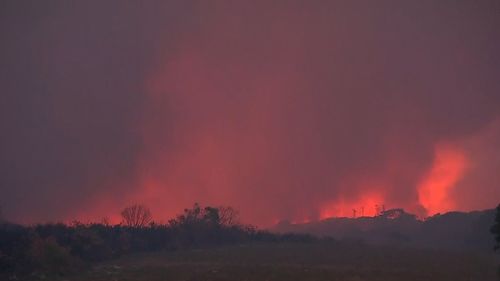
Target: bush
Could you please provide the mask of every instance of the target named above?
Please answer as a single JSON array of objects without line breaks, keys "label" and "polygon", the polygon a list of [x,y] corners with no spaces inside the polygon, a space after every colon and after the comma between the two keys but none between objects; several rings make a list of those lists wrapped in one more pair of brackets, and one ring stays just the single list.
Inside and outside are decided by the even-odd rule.
[{"label": "bush", "polygon": [[105,260],[117,257],[124,254],[134,252],[183,249],[206,247],[227,244],[238,244],[252,242],[310,242],[317,239],[309,235],[287,234],[280,235],[258,230],[254,227],[237,224],[237,212],[226,206],[221,217],[219,208],[207,207],[203,208],[196,203],[192,209],[186,209],[183,214],[172,220],[167,224],[131,225],[87,224],[75,222],[70,225],[60,223],[39,225],[27,227],[11,224],[0,224],[0,273],[27,273],[35,271],[45,272],[51,274],[62,274],[80,267],[85,263]]},{"label": "bush", "polygon": [[61,274],[66,273],[75,269],[78,267],[79,263],[78,259],[71,255],[68,249],[59,245],[54,237],[43,238],[37,237],[33,240],[31,247],[31,251],[30,251],[35,267],[39,270],[56,274]]}]

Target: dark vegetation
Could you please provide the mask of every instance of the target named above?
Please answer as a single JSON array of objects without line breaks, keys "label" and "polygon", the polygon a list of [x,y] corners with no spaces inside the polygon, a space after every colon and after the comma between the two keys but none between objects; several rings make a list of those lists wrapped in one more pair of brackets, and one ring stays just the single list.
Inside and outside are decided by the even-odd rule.
[{"label": "dark vegetation", "polygon": [[[419,220],[413,215],[405,212],[401,209],[390,209],[375,217],[341,218],[332,218],[315,222],[300,224],[293,224],[286,222],[281,222],[272,231],[281,232],[305,233],[318,236],[330,236],[339,240],[348,238],[362,240],[374,244],[385,244],[453,250],[462,250],[486,252],[490,252],[494,246],[494,240],[489,230],[494,223],[495,217],[495,210],[476,211],[467,213],[461,212],[452,212],[435,215],[424,220]],[[494,228],[497,234],[499,230],[497,214],[497,224]]]},{"label": "dark vegetation", "polygon": [[[495,251],[499,250],[500,248],[500,204],[499,204],[496,209],[495,222],[493,226],[492,226],[490,230],[493,234],[495,237],[495,241],[496,243],[494,247]],[[500,265],[498,265],[497,268],[497,273],[500,280]]]},{"label": "dark vegetation", "polygon": [[495,250],[499,250],[500,248],[500,204],[499,204],[496,209],[495,223],[491,228],[491,234],[492,232],[495,236],[496,244],[494,248]]},{"label": "dark vegetation", "polygon": [[275,234],[237,223],[237,213],[230,207],[202,207],[195,203],[193,208],[185,210],[183,214],[165,224],[158,224],[152,221],[151,213],[146,207],[139,205],[134,205],[122,211],[123,222],[118,225],[110,225],[106,223],[86,223],[74,222],[70,225],[61,223],[24,226],[4,222],[0,224],[0,280],[16,279],[20,276],[35,276],[49,274],[54,276],[66,274],[85,268],[88,264],[117,258],[126,254],[143,252],[170,251],[206,248],[225,245],[262,242],[307,242],[318,240],[309,235],[287,234]]},{"label": "dark vegetation", "polygon": [[[493,239],[487,231],[489,227],[499,245],[500,241],[500,206],[494,211],[463,213],[455,212],[437,216],[421,221],[399,209],[386,211],[374,218],[336,218],[313,223],[297,225],[283,223],[277,227],[281,230],[281,234],[261,230],[239,223],[237,211],[229,207],[204,207],[196,204],[190,209],[185,209],[183,213],[165,224],[154,223],[150,209],[141,205],[134,205],[124,209],[121,213],[123,221],[118,225],[111,225],[105,221],[98,223],[60,223],[25,226],[0,221],[0,280],[233,280],[235,275],[244,275],[247,280],[459,280],[494,280],[496,258],[485,252],[479,253],[435,250],[421,248],[439,242],[444,245],[467,245],[482,242],[487,244],[491,254]],[[385,242],[384,246],[364,242]],[[420,247],[399,247],[402,245],[415,245]]]}]

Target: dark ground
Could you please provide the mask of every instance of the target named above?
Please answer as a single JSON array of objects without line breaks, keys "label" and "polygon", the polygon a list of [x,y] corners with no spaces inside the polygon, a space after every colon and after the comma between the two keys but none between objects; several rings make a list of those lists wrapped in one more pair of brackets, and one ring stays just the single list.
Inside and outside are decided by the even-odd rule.
[{"label": "dark ground", "polygon": [[498,259],[495,255],[485,254],[401,248],[382,246],[370,246],[355,242],[334,243],[330,242],[318,242],[314,243],[274,244],[259,244],[198,250],[130,255],[117,260],[95,265],[82,273],[62,278],[60,280],[77,281],[110,281],[201,280],[257,280],[261,281],[288,280],[352,280],[409,281],[413,280],[432,281],[465,281],[474,280],[481,281],[498,280],[496,274]]}]

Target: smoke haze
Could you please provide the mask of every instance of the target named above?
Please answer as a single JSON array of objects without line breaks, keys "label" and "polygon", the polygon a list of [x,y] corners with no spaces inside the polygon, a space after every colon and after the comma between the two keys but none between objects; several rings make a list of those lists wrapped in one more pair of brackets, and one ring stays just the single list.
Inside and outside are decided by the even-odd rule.
[{"label": "smoke haze", "polygon": [[116,217],[122,207],[136,202],[148,204],[157,220],[166,220],[193,203],[231,205],[240,211],[243,221],[265,226],[284,219],[300,222],[333,216],[350,216],[355,208],[373,216],[376,206],[401,207],[423,216],[445,211],[492,208],[500,197],[500,79],[500,4],[496,1],[453,2],[443,1],[328,1],[307,3],[303,1],[269,1],[253,2],[216,1],[102,2],[29,1],[0,3],[1,73],[0,132],[0,202],[7,217],[20,222]]}]

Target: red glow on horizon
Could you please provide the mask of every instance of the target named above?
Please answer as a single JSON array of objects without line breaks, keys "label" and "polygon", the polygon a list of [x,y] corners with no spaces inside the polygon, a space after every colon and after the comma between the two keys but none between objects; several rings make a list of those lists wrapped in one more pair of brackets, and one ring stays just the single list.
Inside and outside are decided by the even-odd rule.
[{"label": "red glow on horizon", "polygon": [[110,205],[110,199],[109,201],[110,194],[105,195],[94,199],[92,208],[81,210],[75,214],[70,214],[64,219],[64,223],[70,224],[74,222],[87,223],[103,223],[113,225],[121,224],[122,220],[120,213],[122,209],[119,204],[114,204]]},{"label": "red glow on horizon", "polygon": [[320,219],[324,219],[336,217],[354,217],[354,209],[357,217],[372,217],[377,215],[382,210],[382,206],[384,201],[381,195],[376,193],[363,196],[357,200],[350,200],[342,199],[328,203],[320,211]]},{"label": "red glow on horizon", "polygon": [[435,151],[435,158],[431,169],[418,186],[419,203],[427,210],[428,215],[450,211],[457,207],[454,201],[450,196],[450,193],[454,187],[463,177],[467,167],[467,160],[463,152],[450,146],[442,145],[437,145]]},{"label": "red glow on horizon", "polygon": [[303,218],[301,219],[296,219],[291,221],[292,224],[306,224],[311,222],[314,221],[308,218]]}]

